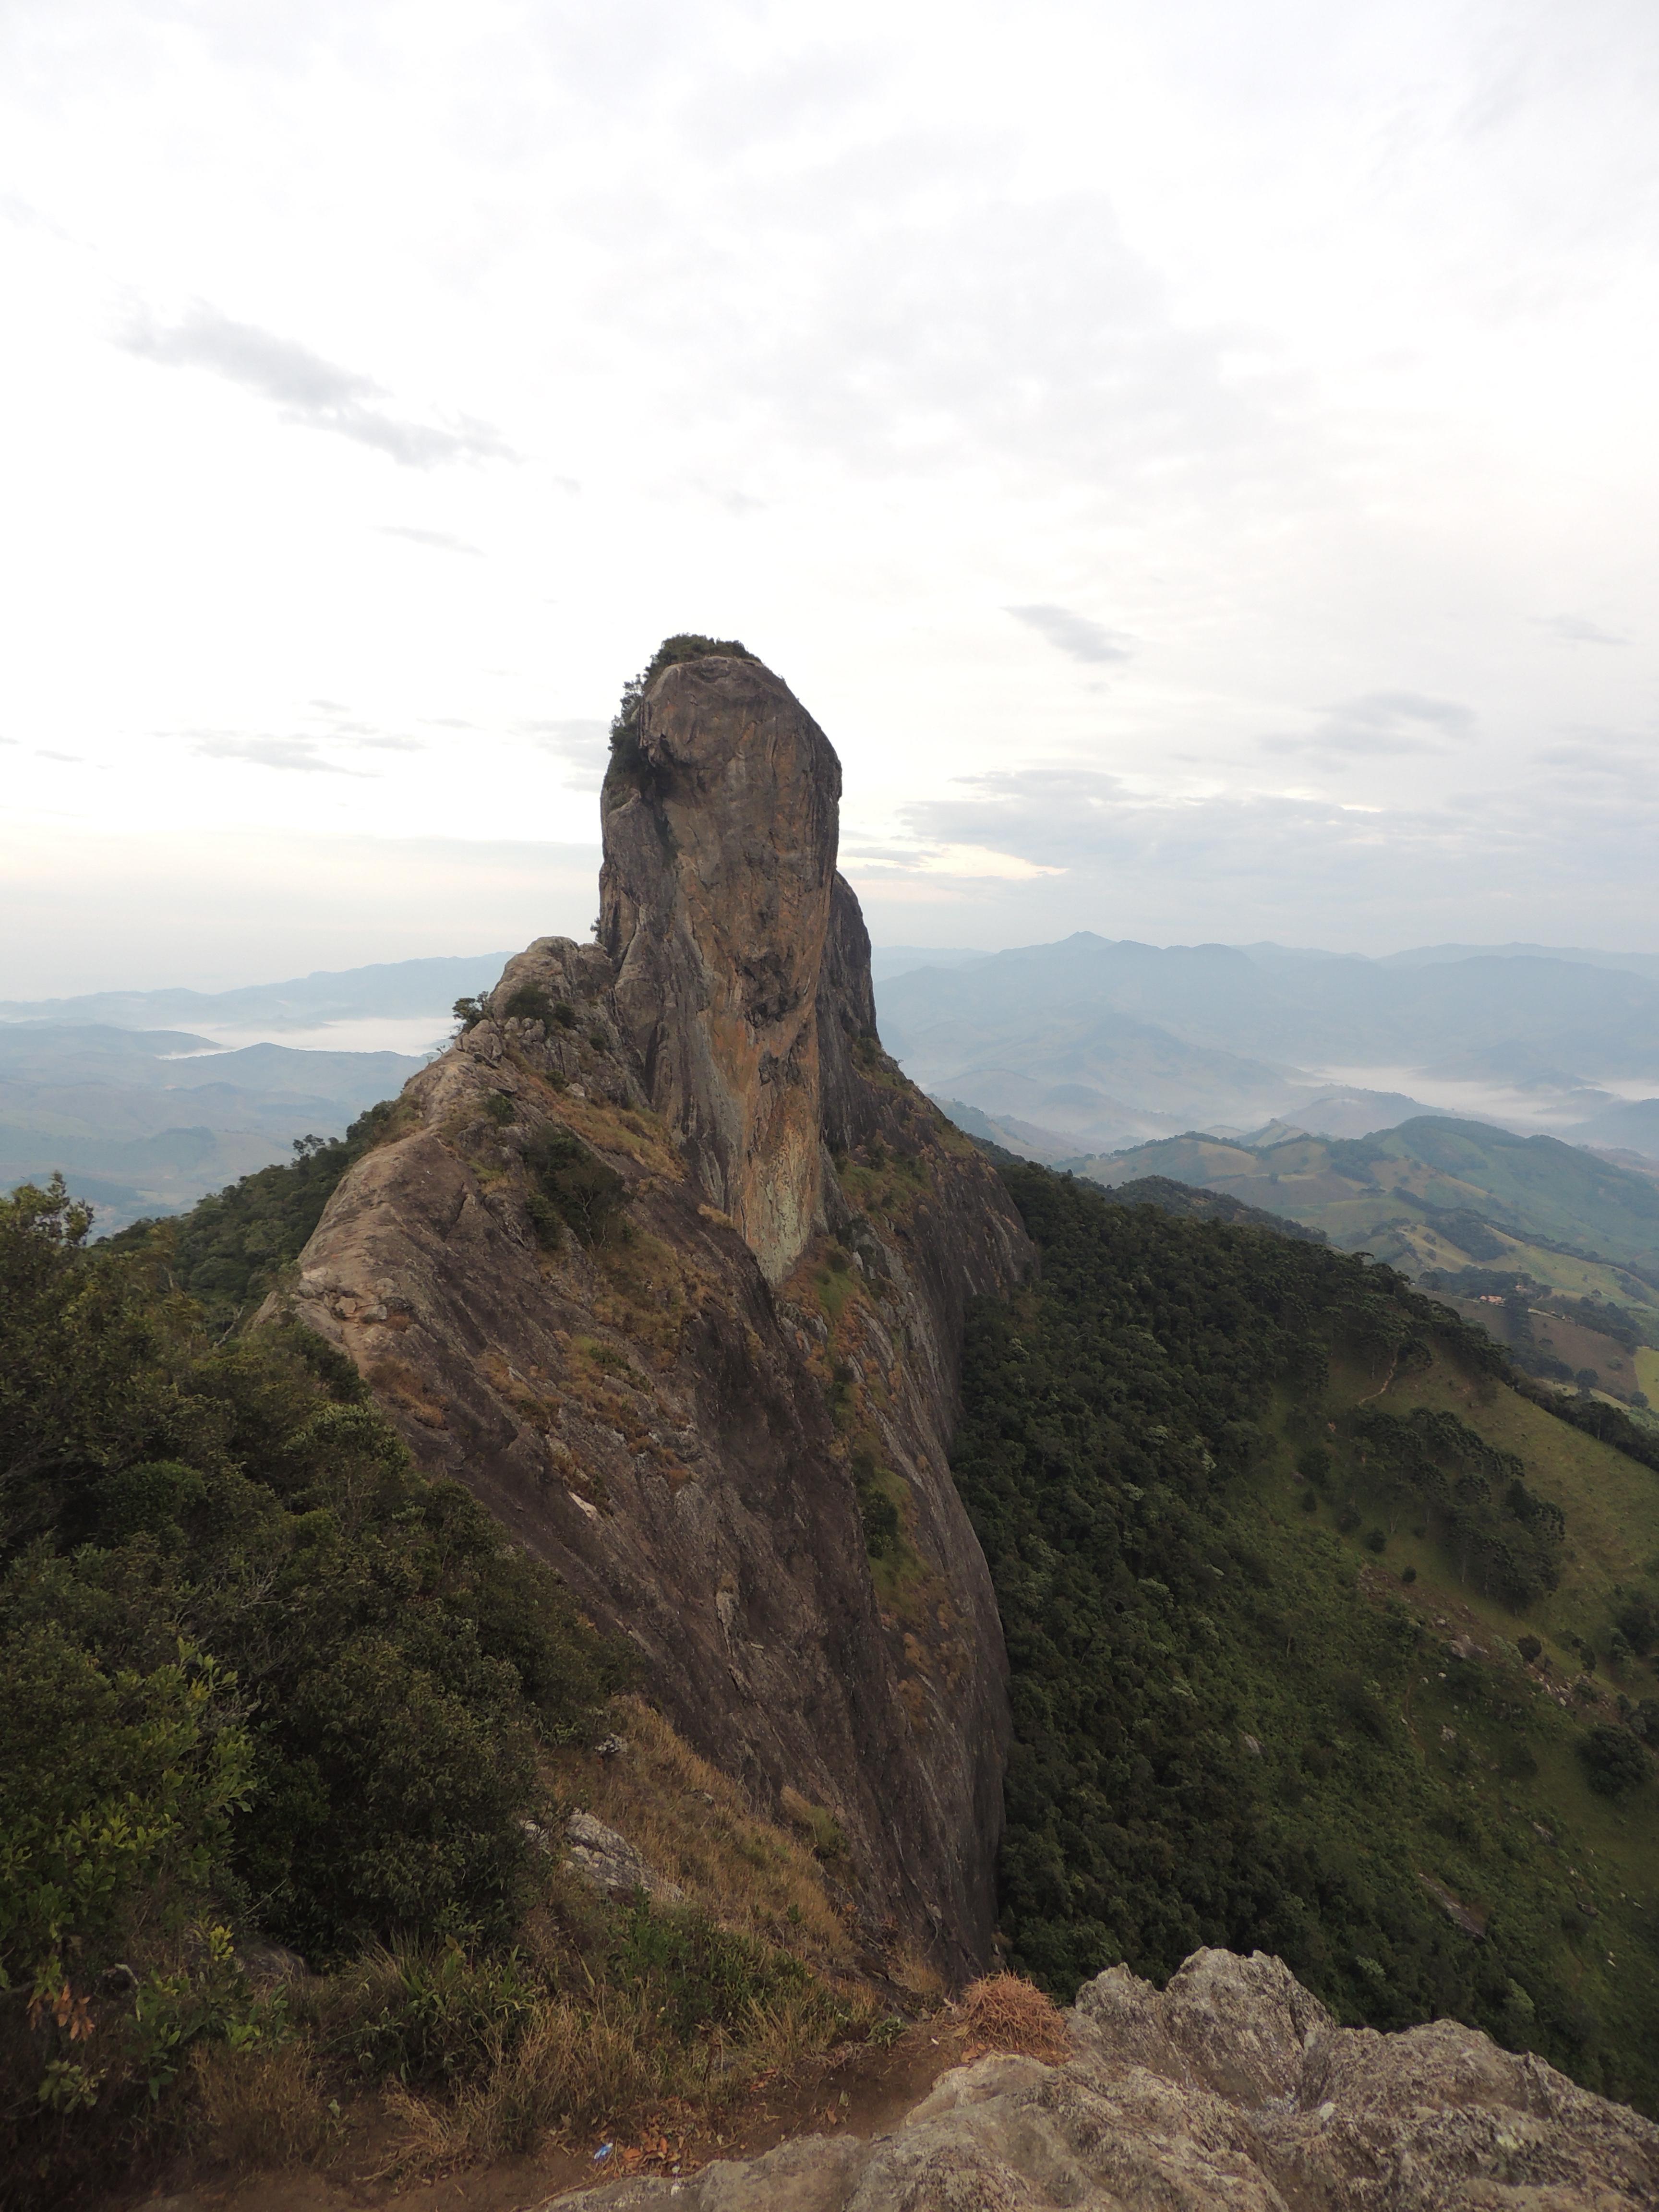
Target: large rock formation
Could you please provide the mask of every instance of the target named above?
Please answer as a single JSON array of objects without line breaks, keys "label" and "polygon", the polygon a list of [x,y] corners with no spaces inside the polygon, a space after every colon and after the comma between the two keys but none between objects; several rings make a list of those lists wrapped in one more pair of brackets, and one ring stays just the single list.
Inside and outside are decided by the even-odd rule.
[{"label": "large rock formation", "polygon": [[817,1000],[835,882],[841,766],[827,739],[781,682],[758,664],[720,654],[669,665],[651,688],[612,763],[602,797],[601,943],[616,964],[615,1000],[655,1107],[672,1122],[708,1197],[730,1214],[773,1283],[786,1275],[824,1218]]},{"label": "large rock formation", "polygon": [[682,2212],[1019,2212],[1060,2205],[1081,2212],[1648,2212],[1659,2200],[1659,2126],[1579,2088],[1535,2057],[1508,2054],[1480,2033],[1447,2021],[1394,2034],[1341,2028],[1276,1958],[1197,1952],[1161,1991],[1117,1967],[1085,1986],[1068,2020],[1076,2055],[1059,2068],[1024,2057],[990,2057],[947,2073],[895,2132],[870,2141],[820,2136],[798,2139],[751,2161],[717,2161],[691,2179],[628,2180],[560,2199],[561,2212],[652,2212],[672,2197]]},{"label": "large rock formation", "polygon": [[828,742],[775,676],[726,653],[671,665],[647,689],[605,792],[604,946],[543,939],[511,961],[479,1020],[404,1091],[387,1135],[336,1191],[282,1304],[349,1353],[427,1470],[465,1481],[525,1544],[557,1565],[597,1620],[633,1639],[650,1690],[685,1736],[775,1808],[789,1792],[831,1813],[847,1838],[843,1873],[873,1941],[909,1940],[957,1972],[988,1951],[1007,1721],[1001,1638],[987,1571],[945,1466],[965,1301],[1020,1280],[1031,1254],[1000,1182],[883,1054],[875,1034],[866,940],[854,895],[835,873],[839,766]]}]

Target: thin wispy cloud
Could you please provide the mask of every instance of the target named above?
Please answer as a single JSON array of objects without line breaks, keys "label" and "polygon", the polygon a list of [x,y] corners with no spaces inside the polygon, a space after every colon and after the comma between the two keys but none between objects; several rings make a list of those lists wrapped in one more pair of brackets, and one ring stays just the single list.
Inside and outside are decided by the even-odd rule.
[{"label": "thin wispy cloud", "polygon": [[1571,643],[1620,647],[1630,644],[1629,638],[1604,629],[1584,617],[1562,613],[1554,617],[1534,618],[1534,623],[1561,641]]},{"label": "thin wispy cloud", "polygon": [[383,404],[389,395],[375,380],[330,362],[293,339],[228,318],[208,304],[198,303],[170,326],[143,313],[120,335],[118,342],[128,352],[167,366],[193,368],[211,373],[272,403],[285,422],[336,434],[385,453],[402,465],[425,469],[449,462],[514,459],[512,449],[491,426],[461,416],[447,426],[421,422],[394,413]]},{"label": "thin wispy cloud", "polygon": [[476,557],[483,557],[482,549],[449,533],[405,526],[376,526],[379,534],[397,538],[434,550]]},{"label": "thin wispy cloud", "polygon": [[304,737],[253,736],[246,737],[222,733],[204,733],[192,739],[192,750],[208,758],[242,762],[285,772],[362,775],[373,772],[349,769],[323,756],[317,740]]},{"label": "thin wispy cloud", "polygon": [[1006,611],[1033,629],[1066,656],[1086,664],[1099,665],[1125,662],[1133,656],[1129,644],[1097,622],[1053,603],[1008,606]]},{"label": "thin wispy cloud", "polygon": [[1338,761],[1342,756],[1386,758],[1447,751],[1474,731],[1474,712],[1462,702],[1405,690],[1388,690],[1367,694],[1331,708],[1312,731],[1302,735],[1279,734],[1261,740],[1263,750],[1284,754],[1305,753]]}]

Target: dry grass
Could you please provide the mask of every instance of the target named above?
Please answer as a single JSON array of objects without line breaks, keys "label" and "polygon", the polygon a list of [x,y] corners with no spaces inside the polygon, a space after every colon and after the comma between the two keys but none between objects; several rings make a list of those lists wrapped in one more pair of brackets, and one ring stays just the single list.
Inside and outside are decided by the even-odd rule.
[{"label": "dry grass", "polygon": [[975,1980],[964,1992],[959,2005],[972,2056],[1012,2052],[1030,2056],[1057,2065],[1071,2055],[1071,2040],[1062,2016],[1052,2000],[1032,1984],[1006,1972]]},{"label": "dry grass", "polygon": [[388,2089],[386,2106],[398,2133],[381,2176],[410,2175],[532,2152],[549,2140],[569,2141],[599,2130],[618,2136],[636,2128],[644,2116],[670,2107],[712,2125],[758,2081],[788,2074],[878,2016],[875,2000],[832,1997],[823,1985],[754,2004],[734,2033],[714,2034],[689,2046],[667,2037],[653,2005],[617,1992],[602,1992],[591,2008],[556,1997],[542,2003],[528,2029],[495,2054],[482,2080],[447,2098],[422,2098],[398,2085]]},{"label": "dry grass", "polygon": [[674,1182],[685,1175],[685,1164],[669,1141],[665,1126],[657,1115],[644,1109],[620,1108],[595,1098],[579,1100],[548,1087],[543,1103],[560,1121],[600,1151],[627,1155],[642,1167]]},{"label": "dry grass", "polygon": [[[379,2177],[404,2179],[527,2154],[544,2144],[665,2124],[665,2114],[710,2130],[764,2084],[805,2080],[835,2047],[869,2033],[886,2008],[852,1972],[855,1946],[826,1896],[823,1869],[809,1844],[841,1845],[834,1816],[793,1791],[788,1802],[800,1834],[758,1816],[734,1783],[692,1752],[656,1711],[631,1696],[615,1701],[611,1719],[628,1747],[605,1759],[574,1749],[552,1754],[550,1777],[566,1802],[579,1802],[627,1837],[687,1898],[664,1926],[639,1929],[558,1859],[543,1864],[538,1899],[520,1925],[511,1956],[472,1958],[452,1946],[404,1944],[376,1950],[294,1995],[295,2032],[287,2041],[240,2052],[204,2049],[190,2063],[190,2141],[204,2168],[246,2174],[323,2157],[344,2125],[335,2095],[351,2111],[370,2098],[391,2126]],[[707,1986],[711,2010],[690,2021],[678,2016]],[[696,1930],[711,1921],[726,1932],[714,1943]],[[808,1971],[776,1959],[782,1949]]]},{"label": "dry grass", "polygon": [[447,1407],[432,1396],[428,1382],[406,1361],[387,1358],[376,1362],[368,1369],[368,1378],[380,1392],[427,1427],[442,1430],[447,1425]]},{"label": "dry grass", "polygon": [[812,1803],[790,1785],[781,1792],[781,1808],[791,1823],[806,1837],[815,1856],[823,1862],[846,1857],[848,1847],[845,1834],[836,1817],[824,1808]]},{"label": "dry grass", "polygon": [[[632,1842],[653,1868],[678,1884],[690,1899],[726,1928],[778,1945],[822,1972],[845,1969],[855,1955],[851,1939],[828,1899],[819,1863],[809,1846],[750,1811],[738,1786],[686,1746],[665,1718],[637,1697],[624,1697],[614,1707],[614,1728],[628,1741],[628,1751],[604,1760],[578,1753],[561,1756],[557,1778],[566,1793]],[[819,1822],[833,1821],[814,1807]]]},{"label": "dry grass", "polygon": [[234,2051],[222,2044],[198,2046],[191,2052],[190,2068],[190,2133],[201,2156],[239,2170],[266,2170],[289,2165],[315,2154],[329,2133],[331,2118],[311,2044],[296,2039]]},{"label": "dry grass", "polygon": [[596,1319],[620,1331],[653,1355],[653,1365],[665,1370],[680,1352],[687,1316],[694,1310],[700,1286],[697,1273],[668,1245],[635,1224],[630,1239],[601,1247],[595,1255],[597,1267],[605,1285],[592,1302]]},{"label": "dry grass", "polygon": [[387,2092],[386,2106],[400,2132],[385,2172],[406,2172],[526,2154],[552,2136],[578,2133],[598,2126],[621,2127],[646,2104],[657,2100],[672,2087],[671,2057],[652,2033],[653,2024],[634,2002],[611,1995],[589,2008],[556,1997],[541,2005],[527,2030],[495,2056],[481,2081],[446,2100],[422,2098],[396,2085]]}]

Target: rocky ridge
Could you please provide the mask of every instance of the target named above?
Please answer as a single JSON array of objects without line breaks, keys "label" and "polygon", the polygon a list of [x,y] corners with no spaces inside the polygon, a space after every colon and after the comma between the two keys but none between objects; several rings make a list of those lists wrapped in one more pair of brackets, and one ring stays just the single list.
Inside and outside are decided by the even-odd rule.
[{"label": "rocky ridge", "polygon": [[776,676],[737,653],[671,662],[647,686],[605,787],[601,945],[544,938],[514,958],[462,1036],[404,1088],[385,1139],[343,1178],[270,1318],[284,1310],[349,1355],[427,1472],[465,1481],[520,1540],[560,1570],[596,1620],[633,1641],[648,1690],[684,1736],[766,1805],[813,1820],[871,1942],[915,1947],[952,1974],[988,1954],[1007,1717],[1001,1636],[988,1572],[946,1467],[965,1302],[1020,1281],[1032,1260],[1018,1218],[989,1165],[902,1077],[876,1037],[866,938],[854,894],[835,872],[840,769],[830,744]]},{"label": "rocky ridge", "polygon": [[1392,2034],[1341,2027],[1276,1958],[1200,1950],[1159,1990],[1118,1966],[1085,1984],[1066,2020],[1075,2055],[1057,2067],[1025,2056],[990,2056],[947,2072],[896,2130],[869,2141],[823,2135],[798,2138],[756,2160],[716,2161],[690,2179],[630,2179],[559,2198],[562,2212],[647,2212],[672,2200],[684,2212],[1027,2212],[1062,2205],[1080,2212],[1638,2212],[1659,2202],[1659,2126],[1578,2087],[1534,2056],[1508,2054],[1480,2033],[1445,2021]]}]

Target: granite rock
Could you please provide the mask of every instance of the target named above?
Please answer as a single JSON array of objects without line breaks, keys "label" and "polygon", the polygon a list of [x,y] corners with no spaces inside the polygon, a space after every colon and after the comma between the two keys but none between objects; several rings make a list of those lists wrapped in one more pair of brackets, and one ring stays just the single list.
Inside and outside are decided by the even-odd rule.
[{"label": "granite rock", "polygon": [[1192,1955],[1162,1992],[1118,1967],[1085,1985],[1067,2019],[1076,2054],[1060,2067],[1027,2057],[993,2057],[949,2071],[894,2131],[866,2142],[844,2136],[803,2136],[753,2160],[720,2160],[685,2179],[629,2179],[559,2198],[560,2212],[648,2212],[673,2202],[680,2212],[1027,2212],[1061,2206],[1080,2212],[1646,2212],[1659,2201],[1659,2128],[1629,2110],[1577,2087],[1535,2057],[1509,2054],[1480,2033],[1446,2021],[1393,2034],[1341,2027],[1276,1958],[1205,1950]]},{"label": "granite rock", "polygon": [[[1008,1720],[1002,1640],[988,1574],[947,1468],[964,1310],[972,1295],[1013,1289],[1034,1263],[1019,1218],[991,1166],[902,1076],[876,1036],[867,940],[854,895],[835,872],[839,768],[827,740],[777,678],[755,663],[717,655],[666,669],[642,700],[639,757],[613,769],[604,795],[604,944],[542,938],[510,961],[477,1022],[405,1087],[386,1139],[343,1179],[269,1321],[287,1311],[349,1353],[427,1473],[465,1481],[520,1542],[556,1567],[595,1622],[635,1644],[647,1692],[692,1745],[775,1810],[787,1787],[833,1814],[847,1840],[848,1882],[869,1942],[911,1942],[952,1976],[988,1959]],[[609,1170],[621,1200],[614,1221],[592,1238],[560,1223],[547,1197],[550,1146]],[[899,1519],[904,1604],[878,1595],[860,1506],[872,1479]]]}]

